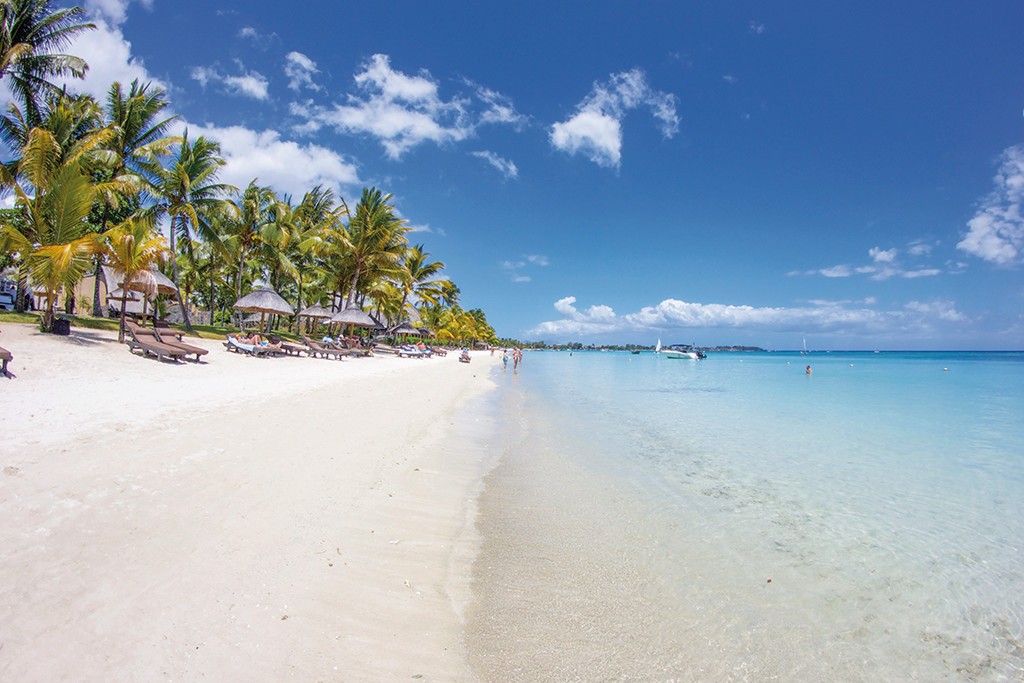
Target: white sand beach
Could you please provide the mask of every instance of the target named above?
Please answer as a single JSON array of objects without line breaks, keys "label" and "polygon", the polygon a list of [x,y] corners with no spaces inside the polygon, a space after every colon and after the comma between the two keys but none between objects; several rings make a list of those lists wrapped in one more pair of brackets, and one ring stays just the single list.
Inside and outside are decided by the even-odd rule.
[{"label": "white sand beach", "polygon": [[39,334],[33,326],[5,324],[0,344],[13,352],[12,378],[0,378],[3,437],[0,447],[0,576],[0,679],[15,681],[90,680],[462,680],[470,678],[462,637],[461,611],[470,596],[471,565],[478,543],[473,526],[475,501],[487,463],[466,437],[481,427],[466,403],[494,386],[488,377],[493,359],[482,352],[467,366],[452,355],[422,360],[379,357],[339,361],[305,358],[258,359],[225,352],[219,341],[188,339],[211,350],[204,363],[166,363],[130,354],[113,333],[74,329],[70,338]]}]

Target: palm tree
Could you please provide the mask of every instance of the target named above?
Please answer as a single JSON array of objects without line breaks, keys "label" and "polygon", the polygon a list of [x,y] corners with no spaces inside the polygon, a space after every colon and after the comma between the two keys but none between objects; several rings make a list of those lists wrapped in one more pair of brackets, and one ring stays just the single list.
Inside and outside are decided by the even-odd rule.
[{"label": "palm tree", "polygon": [[350,218],[343,240],[346,251],[343,257],[344,268],[350,278],[346,307],[352,307],[359,292],[360,280],[369,276],[394,275],[406,243],[405,233],[409,230],[405,225],[406,221],[399,219],[390,203],[392,195],[384,195],[377,188],[364,188],[361,198]]},{"label": "palm tree", "polygon": [[[190,144],[187,129],[180,143],[177,158],[165,168],[150,160],[143,165],[153,181],[151,190],[156,200],[152,210],[157,215],[166,215],[170,217],[170,248],[173,256],[180,247],[188,254],[192,253],[191,244],[194,233],[202,238],[213,231],[206,217],[222,209],[224,196],[235,190],[232,186],[215,182],[217,174],[224,163],[218,144],[201,136]],[[177,298],[187,330],[193,331],[186,307],[179,288]],[[172,280],[178,286],[178,267],[176,259],[172,258],[173,269]]]},{"label": "palm tree", "polygon": [[442,295],[441,283],[445,280],[434,279],[445,267],[441,261],[430,261],[430,254],[424,250],[424,245],[420,244],[406,249],[401,270],[399,276],[399,286],[402,292],[401,313],[405,312],[405,307],[412,295],[416,295],[418,299],[426,304],[435,304]]},{"label": "palm tree", "polygon": [[[331,251],[337,249],[343,242],[344,233],[343,218],[349,211],[343,199],[336,203],[332,189],[317,185],[303,196],[302,200],[295,209],[293,218],[296,231],[295,249],[291,259],[296,271],[297,295],[297,310],[301,309],[304,303],[303,290],[305,281],[316,269],[316,264],[327,260]],[[296,316],[296,330],[300,330],[301,320]]]},{"label": "palm tree", "polygon": [[[108,147],[113,154],[108,168],[103,171],[113,177],[120,177],[130,173],[135,179],[138,188],[144,190],[146,183],[145,173],[147,165],[168,154],[172,145],[181,139],[177,137],[166,135],[167,130],[177,116],[159,119],[168,104],[165,90],[134,80],[126,93],[119,82],[113,83],[108,92],[104,113],[107,123],[113,126],[114,135]],[[108,221],[126,218],[131,212],[133,202],[126,202],[123,195],[113,194],[103,198],[102,207],[99,211],[99,231],[105,233]],[[95,283],[93,297],[93,316],[101,316],[99,278],[101,263],[97,258]]]},{"label": "palm tree", "polygon": [[95,28],[95,24],[78,21],[84,14],[83,8],[55,9],[53,0],[0,0],[0,78],[7,78],[16,97],[21,101],[28,121],[35,127],[42,119],[40,104],[45,96],[53,94],[60,89],[50,79],[69,75],[79,78],[83,78],[89,66],[79,57],[61,53],[80,33]]},{"label": "palm tree", "polygon": [[164,261],[169,252],[167,241],[163,236],[155,232],[151,217],[131,218],[104,233],[104,241],[103,250],[109,264],[123,276],[121,310],[118,341],[123,343],[124,335],[128,284],[141,272],[148,270]]},{"label": "palm tree", "polygon": [[21,153],[18,174],[13,176],[7,168],[0,167],[0,180],[14,189],[18,206],[23,212],[25,220],[20,222],[13,221],[0,227],[0,247],[20,253],[35,284],[43,287],[47,304],[43,314],[42,327],[46,332],[53,329],[53,304],[59,289],[73,287],[88,269],[90,257],[99,246],[95,235],[90,235],[86,219],[97,192],[117,190],[117,182],[100,185],[94,184],[85,166],[92,154],[110,138],[110,128],[100,129],[75,142],[68,150],[62,149],[52,132],[41,128],[33,128]]}]

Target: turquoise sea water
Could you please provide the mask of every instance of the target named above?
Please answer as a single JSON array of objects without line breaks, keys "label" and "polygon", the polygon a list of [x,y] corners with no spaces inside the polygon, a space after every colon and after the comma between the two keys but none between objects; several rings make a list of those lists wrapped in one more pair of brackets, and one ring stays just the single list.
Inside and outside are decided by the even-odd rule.
[{"label": "turquoise sea water", "polygon": [[487,479],[479,523],[484,542],[475,572],[476,601],[468,622],[470,658],[482,678],[498,680],[1023,680],[1024,662],[1024,353],[718,353],[701,362],[668,359],[651,354],[529,352],[519,373],[499,370],[493,413],[498,426],[492,446],[501,462]]}]

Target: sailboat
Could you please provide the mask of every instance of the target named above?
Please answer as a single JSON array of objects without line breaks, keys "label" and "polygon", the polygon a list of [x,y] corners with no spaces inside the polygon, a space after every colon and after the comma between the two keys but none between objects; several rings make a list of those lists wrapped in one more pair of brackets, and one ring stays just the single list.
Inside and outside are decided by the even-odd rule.
[{"label": "sailboat", "polygon": [[804,337],[803,340],[803,350],[801,351],[801,355],[809,355],[809,350],[808,352],[806,341],[806,337]]},{"label": "sailboat", "polygon": [[655,354],[660,353],[661,349],[661,341],[659,337],[655,350]]}]

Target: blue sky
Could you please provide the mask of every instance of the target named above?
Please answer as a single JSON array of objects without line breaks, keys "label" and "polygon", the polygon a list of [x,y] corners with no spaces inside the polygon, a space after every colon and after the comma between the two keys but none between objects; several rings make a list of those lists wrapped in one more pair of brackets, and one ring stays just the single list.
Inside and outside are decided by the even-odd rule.
[{"label": "blue sky", "polygon": [[1024,80],[1024,4],[1017,2],[706,3],[684,2],[400,2],[344,3],[95,0],[84,3],[100,27],[74,48],[93,68],[82,88],[101,95],[112,80],[151,79],[169,89],[174,109],[191,130],[219,139],[229,160],[223,179],[242,187],[254,178],[296,196],[321,181],[351,199],[369,184],[393,193],[398,209],[464,292],[463,305],[483,308],[500,335],[551,341],[744,343],[774,348],[841,348],[1024,348]]}]

